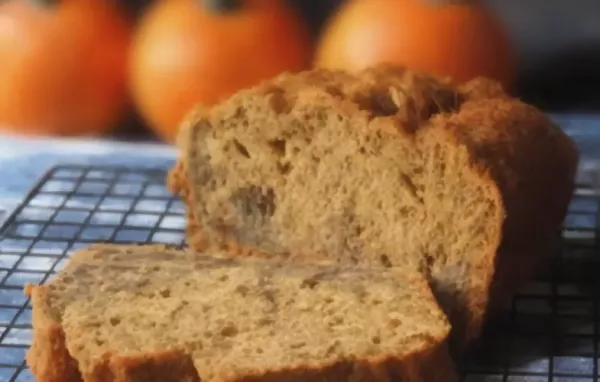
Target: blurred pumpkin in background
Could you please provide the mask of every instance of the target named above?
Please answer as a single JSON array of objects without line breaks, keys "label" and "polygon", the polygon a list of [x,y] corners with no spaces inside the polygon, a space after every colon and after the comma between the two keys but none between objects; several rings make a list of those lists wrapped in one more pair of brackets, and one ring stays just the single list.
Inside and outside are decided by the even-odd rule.
[{"label": "blurred pumpkin in background", "polygon": [[111,0],[9,0],[0,3],[0,129],[24,135],[93,135],[105,133],[115,127],[127,104],[127,65],[128,51],[132,28],[126,15],[116,2]]},{"label": "blurred pumpkin in background", "polygon": [[315,66],[354,71],[381,62],[403,65],[413,69],[444,77],[449,76],[461,82],[480,76],[493,78],[501,82],[506,88],[510,88],[515,71],[512,45],[500,21],[477,0],[348,0],[326,24],[316,52]]},{"label": "blurred pumpkin in background", "polygon": [[141,19],[132,48],[131,67],[131,90],[139,112],[149,125],[160,137],[169,142],[174,142],[181,119],[197,103],[208,107],[242,88],[249,87],[284,71],[299,71],[310,65],[312,50],[309,30],[296,10],[284,0],[157,0]]}]

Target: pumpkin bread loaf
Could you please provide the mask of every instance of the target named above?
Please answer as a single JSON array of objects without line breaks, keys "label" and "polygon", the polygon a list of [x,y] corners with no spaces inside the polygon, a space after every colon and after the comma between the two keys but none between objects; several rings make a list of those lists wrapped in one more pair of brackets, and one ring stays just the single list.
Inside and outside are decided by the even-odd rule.
[{"label": "pumpkin bread loaf", "polygon": [[378,271],[329,265],[300,265],[275,261],[204,256],[163,246],[97,245],[74,254],[65,268],[45,286],[27,286],[33,303],[33,344],[27,356],[29,366],[39,382],[113,382],[310,381],[365,381],[452,382],[457,380],[446,346],[449,325],[421,274],[403,270]]},{"label": "pumpkin bread loaf", "polygon": [[552,252],[573,191],[578,155],[573,142],[537,109],[508,96],[496,82],[480,78],[461,85],[396,67],[380,66],[354,74],[323,69],[284,75],[239,93],[211,109],[194,112],[182,126],[179,141],[181,156],[167,179],[169,188],[180,195],[188,207],[188,241],[196,250],[217,249],[241,255],[275,254],[292,261],[325,258],[345,264],[417,269],[425,273],[453,328],[451,343],[459,352],[478,335],[487,312],[501,304],[530,278],[539,262]]}]

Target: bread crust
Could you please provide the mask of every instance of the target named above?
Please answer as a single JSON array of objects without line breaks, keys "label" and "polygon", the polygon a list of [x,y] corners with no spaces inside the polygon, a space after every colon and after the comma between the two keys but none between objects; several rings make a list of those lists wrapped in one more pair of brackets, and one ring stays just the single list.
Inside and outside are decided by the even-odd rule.
[{"label": "bread crust", "polygon": [[33,374],[42,382],[82,382],[81,376],[78,370],[78,364],[69,354],[66,348],[65,335],[61,325],[52,314],[51,309],[46,302],[46,294],[44,288],[31,285],[27,285],[24,292],[30,297],[34,308],[32,312],[33,340],[32,345],[28,351],[26,357],[26,361]]},{"label": "bread crust", "polygon": [[[494,260],[494,272],[489,294],[489,301],[472,301],[473,304],[484,306],[487,314],[502,307],[515,292],[534,276],[536,271],[543,260],[553,255],[559,239],[562,223],[574,190],[578,156],[574,143],[539,111],[533,107],[512,99],[504,98],[467,101],[461,108],[461,112],[449,119],[446,126],[460,145],[467,147],[476,166],[489,175],[490,186],[497,187],[504,209],[504,218],[500,244],[496,253],[489,257]],[[474,125],[483,118],[483,113],[494,116],[483,129],[463,129],[469,125]],[[474,339],[480,330],[465,339]]]}]

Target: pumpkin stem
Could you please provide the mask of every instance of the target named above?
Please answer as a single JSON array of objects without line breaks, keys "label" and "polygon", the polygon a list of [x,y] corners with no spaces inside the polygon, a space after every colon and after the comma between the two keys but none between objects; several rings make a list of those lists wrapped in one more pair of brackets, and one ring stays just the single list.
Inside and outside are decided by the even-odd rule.
[{"label": "pumpkin stem", "polygon": [[37,6],[40,6],[47,7],[56,5],[58,2],[58,0],[28,0],[32,3]]},{"label": "pumpkin stem", "polygon": [[462,5],[460,4],[466,5],[475,3],[478,0],[424,0],[428,3],[434,5]]},{"label": "pumpkin stem", "polygon": [[208,10],[217,13],[225,13],[233,11],[237,9],[241,6],[241,0],[200,0]]}]

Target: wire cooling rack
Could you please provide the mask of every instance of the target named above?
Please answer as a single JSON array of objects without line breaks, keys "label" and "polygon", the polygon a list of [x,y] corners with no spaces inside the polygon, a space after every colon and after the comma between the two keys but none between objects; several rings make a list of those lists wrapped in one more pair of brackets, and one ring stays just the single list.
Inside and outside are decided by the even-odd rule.
[{"label": "wire cooling rack", "polygon": [[[62,267],[72,251],[96,242],[142,243],[147,242],[182,244],[184,240],[184,208],[164,187],[164,170],[142,171],[118,168],[63,166],[50,170],[31,191],[21,206],[8,218],[0,232],[0,381],[34,381],[23,360],[31,339],[31,306],[22,291],[24,283],[43,283]],[[464,382],[600,382],[599,364],[600,318],[598,306],[600,278],[599,236],[600,194],[588,186],[580,185],[570,208],[563,233],[563,245],[552,261],[540,271],[539,277],[514,299],[510,306],[490,323],[481,349],[463,365]]]},{"label": "wire cooling rack", "polygon": [[164,188],[165,171],[137,171],[121,168],[103,168],[68,166],[60,166],[48,171],[28,195],[22,204],[7,219],[0,233],[0,381],[34,381],[24,362],[25,352],[31,341],[31,307],[22,290],[25,283],[42,283],[61,268],[72,251],[89,245],[94,242],[141,243],[146,242],[183,244],[184,214],[183,206]]},{"label": "wire cooling rack", "polygon": [[600,190],[591,185],[580,184],[577,188],[562,229],[562,244],[553,258],[539,269],[538,277],[516,296],[502,314],[495,317],[488,325],[483,340],[483,345],[471,356],[463,367],[466,377],[464,382],[526,382],[600,382],[599,360],[600,322],[599,310],[600,258],[597,253],[600,246]]}]

